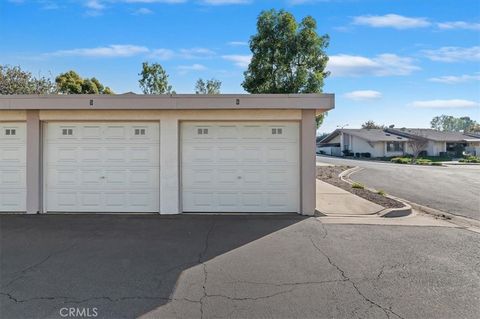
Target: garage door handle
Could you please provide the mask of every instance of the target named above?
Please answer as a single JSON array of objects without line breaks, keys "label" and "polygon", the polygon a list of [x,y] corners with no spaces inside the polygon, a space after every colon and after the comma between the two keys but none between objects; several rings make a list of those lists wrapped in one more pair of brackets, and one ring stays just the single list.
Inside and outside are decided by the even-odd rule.
[{"label": "garage door handle", "polygon": [[242,179],[242,177],[241,176],[237,176],[237,179]]},{"label": "garage door handle", "polygon": [[106,177],[105,176],[101,176],[100,179],[105,179]]}]

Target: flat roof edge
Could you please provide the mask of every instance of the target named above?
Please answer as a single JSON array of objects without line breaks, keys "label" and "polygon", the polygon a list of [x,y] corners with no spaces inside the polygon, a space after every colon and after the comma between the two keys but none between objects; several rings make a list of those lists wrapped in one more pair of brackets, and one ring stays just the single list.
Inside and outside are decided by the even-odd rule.
[{"label": "flat roof edge", "polygon": [[6,95],[0,96],[0,110],[56,109],[149,109],[242,109],[313,109],[325,111],[335,108],[335,94],[228,94],[210,95],[188,94],[154,95],[121,94],[123,95]]}]

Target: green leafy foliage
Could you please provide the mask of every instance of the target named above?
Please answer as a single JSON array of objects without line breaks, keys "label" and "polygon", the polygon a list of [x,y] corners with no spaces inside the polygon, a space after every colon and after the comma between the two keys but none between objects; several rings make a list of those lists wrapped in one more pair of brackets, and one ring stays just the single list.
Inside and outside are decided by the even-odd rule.
[{"label": "green leafy foliage", "polygon": [[139,81],[140,88],[144,94],[170,94],[176,92],[172,92],[172,86],[168,82],[168,75],[161,65],[157,63],[150,64],[147,62],[142,62],[142,70],[139,74],[141,77]]},{"label": "green leafy foliage", "polygon": [[468,163],[480,163],[480,157],[474,156],[469,156],[465,158],[459,160],[459,162]]},{"label": "green leafy foliage", "polygon": [[202,78],[198,79],[195,86],[195,90],[196,94],[220,94],[220,90],[222,83],[222,82],[212,78],[212,79],[204,81]]},{"label": "green leafy foliage", "polygon": [[365,188],[364,185],[360,184],[361,183],[354,182],[351,186],[352,188],[359,189],[363,189]]},{"label": "green leafy foliage", "polygon": [[[250,38],[250,48],[252,52],[252,58],[247,70],[244,74],[245,78],[242,85],[245,90],[250,93],[321,93],[324,83],[324,79],[330,74],[325,68],[329,59],[323,49],[328,48],[329,40],[328,35],[319,36],[316,30],[317,26],[315,19],[310,16],[305,17],[299,24],[292,14],[283,10],[277,11],[273,9],[268,11],[262,11],[257,20],[257,33]],[[325,115],[321,114],[316,119],[317,128],[322,124]]]},{"label": "green leafy foliage", "polygon": [[369,120],[361,125],[362,128],[365,129],[382,129],[386,128],[385,125],[379,125],[374,122],[375,121]]},{"label": "green leafy foliage", "polygon": [[51,94],[56,93],[56,86],[49,78],[38,76],[40,77],[35,77],[29,72],[23,70],[18,66],[0,65],[0,95],[25,94]]},{"label": "green leafy foliage", "polygon": [[114,94],[110,88],[105,86],[99,82],[99,80],[94,77],[90,79],[86,78],[82,78],[79,74],[72,70],[60,74],[56,77],[55,81],[57,86],[58,92],[65,94]]},{"label": "green leafy foliage", "polygon": [[396,158],[392,158],[391,161],[393,163],[404,164],[408,164],[412,163],[412,158],[404,157],[394,157]]},{"label": "green leafy foliage", "polygon": [[453,116],[444,115],[434,117],[430,123],[432,128],[437,130],[451,132],[458,132],[462,131],[467,132],[480,132],[480,127],[479,123],[467,116],[457,118]]}]

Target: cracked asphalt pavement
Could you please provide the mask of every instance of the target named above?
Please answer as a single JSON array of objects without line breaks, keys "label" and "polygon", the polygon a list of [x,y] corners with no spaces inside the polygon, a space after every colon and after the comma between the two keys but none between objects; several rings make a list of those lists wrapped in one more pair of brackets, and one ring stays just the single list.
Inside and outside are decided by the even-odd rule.
[{"label": "cracked asphalt pavement", "polygon": [[0,318],[61,318],[60,308],[97,308],[99,318],[476,318],[480,312],[480,258],[479,234],[461,228],[375,225],[323,224],[321,218],[309,218],[298,216],[223,216],[93,215],[0,215]]}]

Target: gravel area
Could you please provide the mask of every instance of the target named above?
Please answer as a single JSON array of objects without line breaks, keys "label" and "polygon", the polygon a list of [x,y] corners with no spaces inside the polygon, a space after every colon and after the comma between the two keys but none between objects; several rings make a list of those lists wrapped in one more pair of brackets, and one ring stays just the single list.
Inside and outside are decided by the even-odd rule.
[{"label": "gravel area", "polygon": [[379,194],[370,191],[365,189],[353,188],[352,185],[341,180],[338,176],[341,172],[353,167],[347,166],[325,166],[323,167],[317,167],[317,178],[323,181],[352,193],[358,196],[368,200],[382,206],[386,208],[399,208],[404,206],[403,204],[397,201]]}]

